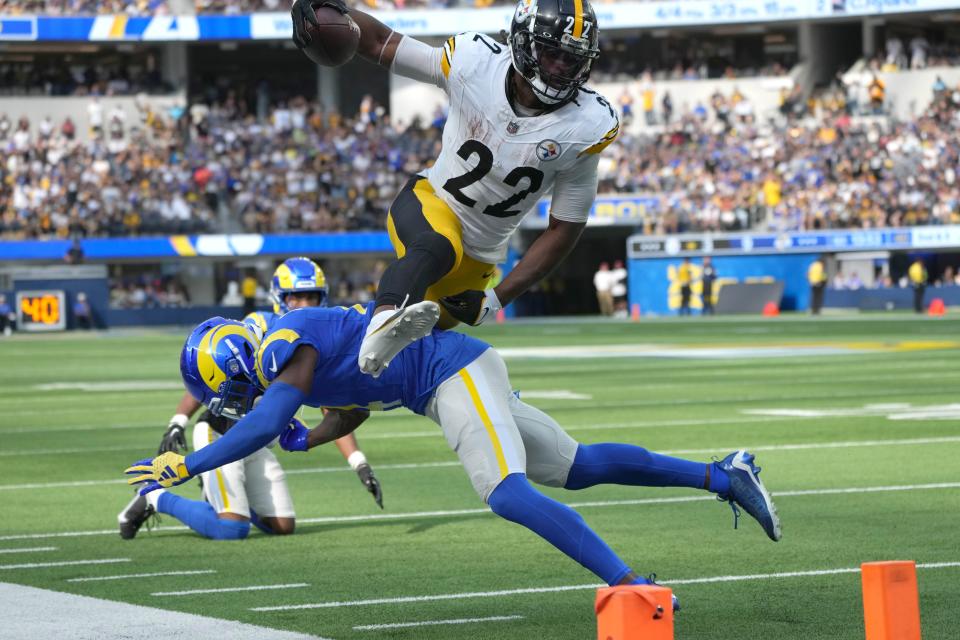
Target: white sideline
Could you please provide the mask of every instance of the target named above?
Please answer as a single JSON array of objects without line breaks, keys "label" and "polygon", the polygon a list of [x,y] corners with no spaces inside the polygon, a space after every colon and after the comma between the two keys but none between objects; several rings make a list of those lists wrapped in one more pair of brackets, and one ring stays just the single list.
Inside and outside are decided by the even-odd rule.
[{"label": "white sideline", "polygon": [[106,581],[115,580],[170,576],[178,576],[210,574],[216,573],[216,570],[208,569],[204,570],[196,570],[176,571],[130,574],[123,574],[107,576],[84,577],[67,579],[66,582],[74,583],[79,582]]},{"label": "white sideline", "polygon": [[309,583],[291,583],[289,584],[263,585],[258,585],[241,587],[221,588],[201,589],[178,591],[151,593],[151,596],[160,597],[183,596],[200,594],[221,593],[238,592],[287,589],[309,587]]},{"label": "white sideline", "polygon": [[[407,603],[494,597],[514,595],[557,592],[592,589],[607,586],[599,583],[570,585],[551,587],[537,587],[490,591],[454,593],[347,601],[333,601],[327,602],[250,608],[251,611],[264,612],[374,605]],[[733,581],[742,581],[821,576],[860,572],[860,568],[856,567],[744,575],[716,576],[674,580],[661,582],[665,585],[686,585]],[[960,562],[917,563],[917,569],[960,568]]]},{"label": "white sideline", "polygon": [[474,623],[518,620],[524,618],[524,616],[518,615],[509,615],[507,616],[492,616],[480,618],[468,618],[424,621],[416,622],[375,624],[354,626],[353,629],[357,631],[383,630],[388,629],[408,628],[425,626],[446,625],[452,625]]},{"label": "white sideline", "polygon": [[[752,451],[781,451],[886,446],[897,446],[960,443],[960,435],[939,437],[899,439],[882,439],[855,441],[822,442],[748,446],[719,446],[707,448],[689,449],[660,450],[656,452],[668,455],[726,452],[742,448]],[[110,479],[108,480],[95,480],[43,483],[31,483],[7,485],[0,485],[0,490],[20,490],[96,486],[127,483],[125,479]],[[399,470],[456,467],[460,466],[460,461],[442,461],[438,462],[378,465],[376,470]],[[335,467],[322,467],[288,470],[286,475],[298,475],[349,471],[349,466],[339,465]],[[621,425],[604,425],[571,430],[612,429],[629,428]],[[666,423],[657,423],[662,427]],[[91,448],[90,452],[97,451]]]},{"label": "white sideline", "polygon": [[[298,519],[298,524],[322,524],[373,521],[383,521],[468,515],[493,515],[485,508],[426,511],[401,513],[340,516],[330,516]],[[774,498],[819,495],[834,495],[921,490],[960,489],[960,482],[899,485],[780,491],[772,493]],[[715,501],[715,496],[699,494],[698,495],[624,500],[579,502],[565,503],[572,508],[634,506],[681,503],[703,501]],[[0,541],[105,535],[118,535],[117,529],[104,529],[83,531],[22,534],[0,536]],[[187,530],[185,526],[164,526],[153,529],[154,532]]]},{"label": "white sideline", "polygon": [[40,547],[22,548],[0,549],[0,554],[30,553],[35,552],[41,552],[54,551],[58,550],[58,547]]},{"label": "white sideline", "polygon": [[0,565],[0,570],[47,568],[80,565],[109,564],[131,562],[131,558],[110,558],[106,559],[100,559],[82,560],[36,563],[8,564]]},{"label": "white sideline", "polygon": [[176,611],[172,611],[25,586],[0,582],[0,627],[4,640],[35,640],[39,638],[87,638],[101,640],[119,640],[157,636],[169,640],[193,640],[199,638],[228,638],[232,640],[325,640],[314,636]]}]

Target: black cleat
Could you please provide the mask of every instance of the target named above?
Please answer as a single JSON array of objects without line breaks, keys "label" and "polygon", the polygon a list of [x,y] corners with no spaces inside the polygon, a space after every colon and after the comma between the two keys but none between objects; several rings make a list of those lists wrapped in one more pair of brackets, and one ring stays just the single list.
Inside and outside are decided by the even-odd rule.
[{"label": "black cleat", "polygon": [[375,476],[372,469],[369,464],[365,463],[357,467],[356,472],[360,480],[380,508],[383,510],[382,489],[378,480]]},{"label": "black cleat", "polygon": [[137,534],[139,530],[149,518],[156,515],[154,507],[148,503],[146,497],[142,496],[137,493],[124,509],[118,515],[119,530],[121,538],[126,539],[133,539]]}]

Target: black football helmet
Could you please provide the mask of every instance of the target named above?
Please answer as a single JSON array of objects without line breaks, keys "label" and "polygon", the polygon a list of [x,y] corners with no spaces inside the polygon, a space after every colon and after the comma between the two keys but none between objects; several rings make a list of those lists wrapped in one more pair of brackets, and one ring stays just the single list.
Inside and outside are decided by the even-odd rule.
[{"label": "black football helmet", "polygon": [[552,105],[561,104],[575,97],[577,91],[588,79],[593,61],[599,56],[598,31],[595,14],[588,0],[519,0],[510,29],[509,39],[513,68],[525,78],[541,102]]}]

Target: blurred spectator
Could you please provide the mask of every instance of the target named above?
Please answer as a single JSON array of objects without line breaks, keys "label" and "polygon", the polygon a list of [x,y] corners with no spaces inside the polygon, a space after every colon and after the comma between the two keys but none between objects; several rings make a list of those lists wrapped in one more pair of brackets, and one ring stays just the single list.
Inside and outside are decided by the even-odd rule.
[{"label": "blurred spectator", "polygon": [[87,330],[91,329],[93,324],[92,319],[92,311],[85,292],[78,292],[73,308],[73,312],[77,328]]},{"label": "blurred spectator", "polygon": [[110,279],[110,307],[120,309],[187,306],[190,301],[189,293],[176,277],[162,277],[158,274],[129,277],[122,279]]},{"label": "blurred spectator", "polygon": [[611,290],[613,284],[612,279],[612,275],[607,262],[602,262],[599,266],[598,271],[594,274],[593,281],[595,287],[600,313],[604,316],[609,316],[613,315],[614,309],[614,302]]},{"label": "blurred spectator", "polygon": [[258,284],[256,279],[253,274],[248,272],[241,282],[241,294],[243,298],[243,314],[246,315],[253,312],[256,306],[256,299]]},{"label": "blurred spectator", "polygon": [[15,314],[12,308],[8,302],[4,294],[0,294],[0,334],[7,336],[11,335],[15,320]]},{"label": "blurred spectator", "polygon": [[910,284],[913,289],[913,299],[914,309],[916,313],[923,313],[924,297],[928,276],[926,268],[921,258],[917,258],[911,265],[908,270],[908,276]]},{"label": "blurred spectator", "polygon": [[701,276],[702,290],[701,294],[703,307],[702,312],[703,315],[714,315],[714,310],[713,298],[714,294],[713,288],[717,277],[716,270],[712,263],[712,258],[706,255],[703,259],[702,272]]},{"label": "blurred spectator", "polygon": [[627,271],[622,260],[616,260],[610,273],[611,283],[611,293],[613,297],[614,305],[614,315],[617,317],[627,317],[627,296],[628,292],[627,285]]},{"label": "blurred spectator", "polygon": [[68,264],[75,265],[82,263],[84,258],[84,252],[79,239],[75,237],[72,242],[64,257],[64,261]]},{"label": "blurred spectator", "polygon": [[685,257],[678,268],[677,275],[677,279],[680,286],[681,302],[680,301],[679,315],[691,315],[692,279],[693,277],[691,261],[689,257]]},{"label": "blurred spectator", "polygon": [[824,295],[827,281],[827,277],[823,257],[819,257],[808,266],[807,276],[811,289],[811,313],[818,316],[822,310]]}]

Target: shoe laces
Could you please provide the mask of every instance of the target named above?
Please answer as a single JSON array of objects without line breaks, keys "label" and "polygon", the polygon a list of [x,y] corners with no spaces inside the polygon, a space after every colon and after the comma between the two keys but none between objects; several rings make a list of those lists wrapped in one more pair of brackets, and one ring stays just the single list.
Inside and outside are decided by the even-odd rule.
[{"label": "shoe laces", "polygon": [[147,531],[150,532],[159,527],[162,523],[159,513],[154,509],[152,509],[153,512],[147,517],[143,524]]},{"label": "shoe laces", "polygon": [[[738,529],[738,522],[741,515],[741,512],[731,495],[716,494],[717,501],[728,503],[733,513],[734,519],[734,530]],[[753,464],[755,458],[752,454],[748,454],[743,458],[750,466],[753,474],[759,475],[761,469]],[[714,462],[720,462],[720,459],[713,455],[710,459]]]}]

